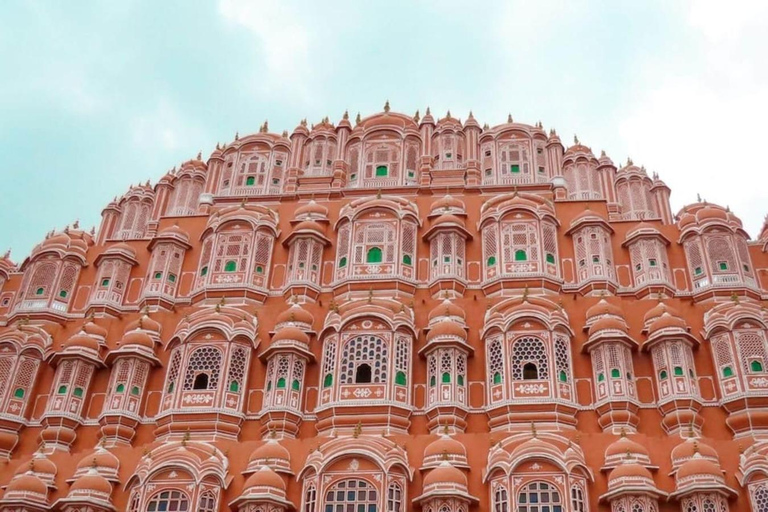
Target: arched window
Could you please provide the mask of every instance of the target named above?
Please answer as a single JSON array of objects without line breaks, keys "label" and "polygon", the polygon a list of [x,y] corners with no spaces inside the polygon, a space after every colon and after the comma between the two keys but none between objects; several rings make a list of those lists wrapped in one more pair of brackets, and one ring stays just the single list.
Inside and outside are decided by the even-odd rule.
[{"label": "arched window", "polygon": [[316,507],[317,492],[314,484],[310,484],[306,491],[305,496],[305,501],[304,512],[316,512],[315,505]]},{"label": "arched window", "polygon": [[573,485],[571,488],[571,496],[572,512],[584,512],[587,510],[586,506],[586,502],[583,490],[581,486],[577,485]]},{"label": "arched window", "polygon": [[368,251],[366,257],[366,263],[382,263],[382,252],[381,248],[377,247],[371,247]]},{"label": "arched window", "polygon": [[355,383],[370,383],[372,376],[370,364],[364,363],[357,366],[355,373]]},{"label": "arched window", "polygon": [[752,360],[750,363],[750,368],[752,372],[763,372],[763,364],[758,360]]},{"label": "arched window", "polygon": [[193,386],[193,390],[208,390],[209,377],[207,373],[200,373],[195,376]]},{"label": "arched window", "polygon": [[493,502],[494,512],[508,512],[509,508],[508,501],[508,497],[507,490],[502,486],[498,486],[495,491],[493,497]]},{"label": "arched window", "polygon": [[[184,384],[184,390],[200,389],[215,390],[218,386],[222,355],[218,349],[209,346],[205,346],[195,350],[189,359],[187,366]],[[206,387],[196,387],[204,385]]]},{"label": "arched window", "polygon": [[[200,496],[198,508],[197,512],[217,512],[216,502],[216,498],[210,491],[206,491]],[[169,509],[169,512],[172,510],[174,509]]]},{"label": "arched window", "polygon": [[365,480],[353,479],[338,482],[326,493],[326,498],[324,510],[333,511],[339,510],[343,511],[364,512],[377,512],[378,497],[375,488]]},{"label": "arched window", "polygon": [[537,373],[535,378],[540,379],[547,379],[549,375],[549,369],[547,356],[544,344],[539,338],[528,337],[517,339],[512,347],[512,376],[513,380],[525,380],[524,372],[524,368],[532,364]]},{"label": "arched window", "polygon": [[750,487],[750,494],[752,505],[752,510],[755,512],[764,512],[768,511],[768,485],[767,487],[764,481],[760,483]]},{"label": "arched window", "polygon": [[563,512],[563,503],[559,492],[552,484],[545,482],[532,482],[527,485],[518,493],[517,500],[517,508],[518,512],[543,512],[547,510],[551,512]]},{"label": "arched window", "polygon": [[153,496],[148,503],[146,512],[184,511],[189,510],[189,499],[187,495],[181,491],[171,490],[166,490],[158,493]]},{"label": "arched window", "polygon": [[535,364],[528,362],[523,367],[523,380],[538,380],[538,370]]},{"label": "arched window", "polygon": [[[343,349],[341,358],[340,383],[346,384],[366,382],[371,383],[383,383],[387,382],[388,364],[388,349],[384,340],[374,336],[357,336],[347,341]],[[363,381],[357,380],[362,377]]]},{"label": "arched window", "polygon": [[514,257],[515,261],[525,261],[529,258],[527,258],[527,254],[525,250],[516,250],[514,254]]},{"label": "arched window", "polygon": [[402,504],[402,490],[399,484],[395,483],[391,483],[388,490],[387,501],[387,512],[402,512],[403,509]]}]

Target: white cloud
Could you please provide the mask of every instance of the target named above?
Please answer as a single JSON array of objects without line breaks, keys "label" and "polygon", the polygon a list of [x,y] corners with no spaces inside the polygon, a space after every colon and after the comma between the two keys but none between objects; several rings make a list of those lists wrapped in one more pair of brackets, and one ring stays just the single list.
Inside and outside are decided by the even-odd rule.
[{"label": "white cloud", "polygon": [[652,171],[658,171],[672,190],[673,205],[678,208],[695,200],[697,192],[711,202],[730,205],[741,219],[751,236],[756,236],[762,223],[768,178],[761,155],[765,142],[765,120],[768,116],[768,78],[762,68],[763,59],[758,56],[768,45],[767,17],[758,15],[768,11],[764,3],[741,2],[742,7],[718,2],[692,1],[687,12],[687,21],[692,31],[686,39],[694,47],[648,58],[639,68],[638,85],[630,96],[628,113],[619,128],[619,134],[625,147],[636,161],[641,161]]},{"label": "white cloud", "polygon": [[311,35],[300,10],[292,8],[288,3],[277,0],[252,1],[248,0],[219,0],[219,11],[227,21],[244,27],[254,34],[264,59],[265,73],[261,76],[253,78],[257,87],[263,88],[263,92],[282,91],[288,90],[298,94],[304,99],[308,98],[311,84],[312,64],[310,57],[310,45]]}]

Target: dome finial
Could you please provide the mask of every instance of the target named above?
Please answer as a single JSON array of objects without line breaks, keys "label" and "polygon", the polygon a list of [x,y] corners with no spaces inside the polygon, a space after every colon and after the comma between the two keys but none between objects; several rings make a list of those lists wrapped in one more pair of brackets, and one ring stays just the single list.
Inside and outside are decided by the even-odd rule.
[{"label": "dome finial", "polygon": [[389,100],[386,100],[384,107],[384,112],[387,113],[390,111],[390,105]]},{"label": "dome finial", "polygon": [[233,140],[238,141],[239,139],[239,132],[240,131],[236,132],[235,137],[235,139]]},{"label": "dome finial", "polygon": [[359,112],[358,111],[355,121],[356,125],[359,125],[361,122],[361,116]]},{"label": "dome finial", "polygon": [[346,108],[343,115],[343,119],[346,120],[350,119],[349,118],[349,114],[347,109]]},{"label": "dome finial", "polygon": [[202,153],[200,150],[197,155],[197,160],[200,161],[202,160]]},{"label": "dome finial", "polygon": [[413,119],[415,123],[419,123],[420,119],[420,113],[418,108],[413,117]]},{"label": "dome finial", "polygon": [[580,142],[577,135],[575,133],[574,135],[574,144],[579,146]]},{"label": "dome finial", "polygon": [[701,203],[702,201],[701,195],[698,192],[697,194],[697,202]]},{"label": "dome finial", "polygon": [[430,107],[428,106],[426,110],[426,115],[431,115]]},{"label": "dome finial", "polygon": [[513,123],[513,119],[511,115],[511,113],[509,113],[508,116],[507,123]]},{"label": "dome finial", "polygon": [[449,109],[447,111],[446,118],[451,118],[451,113]]}]

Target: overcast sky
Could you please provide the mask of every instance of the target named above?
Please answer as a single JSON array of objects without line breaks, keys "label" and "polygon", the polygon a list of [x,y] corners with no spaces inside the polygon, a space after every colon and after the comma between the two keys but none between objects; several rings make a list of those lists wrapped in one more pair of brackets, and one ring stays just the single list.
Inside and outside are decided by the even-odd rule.
[{"label": "overcast sky", "polygon": [[709,201],[731,206],[755,238],[768,210],[768,163],[765,155],[768,112],[768,7],[767,1],[525,1],[485,2],[408,0],[372,2],[211,0],[207,1],[6,1],[0,2],[0,252],[10,246],[17,263],[53,228],[60,229],[78,218],[83,226],[98,225],[103,206],[137,182],[156,181],[171,167],[239,134],[256,132],[266,118],[272,131],[292,130],[304,116],[313,123],[326,116],[338,121],[345,109],[364,116],[379,111],[388,98],[394,110],[409,113],[431,106],[433,113],[465,118],[471,108],[480,123],[503,123],[510,112],[517,121],[556,128],[564,142],[571,143],[574,133],[597,154],[603,149],[618,163],[630,156],[671,186],[674,211],[695,200],[697,193]]}]

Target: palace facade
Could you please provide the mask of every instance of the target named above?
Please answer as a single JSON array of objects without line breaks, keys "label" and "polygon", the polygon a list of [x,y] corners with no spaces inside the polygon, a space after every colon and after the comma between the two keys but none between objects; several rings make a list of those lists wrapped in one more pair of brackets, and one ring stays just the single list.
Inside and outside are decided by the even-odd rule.
[{"label": "palace facade", "polygon": [[99,229],[87,232],[75,224],[46,236],[23,261],[0,260],[0,511],[367,512],[666,512],[768,512],[768,225],[754,242],[731,209],[701,200],[673,215],[665,182],[629,160],[621,166],[577,141],[568,148],[554,131],[512,121],[492,128],[469,119],[391,113],[388,104],[381,113],[353,121],[302,123],[291,133],[273,134],[265,123],[258,132],[218,146],[206,161],[198,155],[151,184],[137,185],[105,207]]}]

